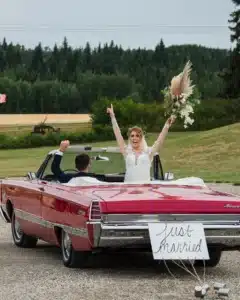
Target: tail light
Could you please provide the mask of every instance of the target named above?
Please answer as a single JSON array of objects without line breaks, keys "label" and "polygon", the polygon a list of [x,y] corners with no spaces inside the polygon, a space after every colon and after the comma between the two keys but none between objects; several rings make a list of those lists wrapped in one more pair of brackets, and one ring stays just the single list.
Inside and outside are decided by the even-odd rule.
[{"label": "tail light", "polygon": [[94,201],[96,200],[92,201],[90,209],[89,218],[92,221],[97,221],[101,220],[101,212],[100,208],[99,201]]}]

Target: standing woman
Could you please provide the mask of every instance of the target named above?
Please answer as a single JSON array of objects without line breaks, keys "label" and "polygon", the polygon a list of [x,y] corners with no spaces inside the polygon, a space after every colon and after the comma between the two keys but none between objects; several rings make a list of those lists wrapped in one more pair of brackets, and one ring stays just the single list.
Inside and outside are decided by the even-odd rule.
[{"label": "standing woman", "polygon": [[125,178],[124,182],[150,182],[151,178],[150,172],[151,166],[153,159],[155,153],[159,151],[164,141],[169,129],[175,120],[174,116],[170,117],[166,122],[161,132],[152,147],[148,147],[143,132],[141,128],[136,126],[129,128],[128,133],[128,145],[126,145],[123,138],[114,113],[113,107],[111,104],[111,108],[107,108],[107,113],[110,115],[114,133],[119,147],[121,152],[125,159],[126,169]]}]

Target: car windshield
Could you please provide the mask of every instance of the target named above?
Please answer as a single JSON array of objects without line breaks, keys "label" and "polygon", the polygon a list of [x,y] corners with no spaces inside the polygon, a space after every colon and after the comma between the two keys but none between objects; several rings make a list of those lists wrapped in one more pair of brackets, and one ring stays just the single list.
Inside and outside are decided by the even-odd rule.
[{"label": "car windshield", "polygon": [[[119,153],[107,153],[103,152],[99,151],[101,152],[89,152],[88,155],[92,158],[99,156],[104,158],[108,157],[109,161],[103,160],[97,160],[91,159],[91,167],[89,171],[94,173],[103,174],[114,174],[124,173],[125,171],[125,164],[123,156]],[[62,171],[69,173],[74,172],[75,169],[76,171],[75,162],[75,156],[83,152],[81,152],[77,153],[67,152],[63,155],[60,167]],[[53,158],[53,156],[49,161],[45,170],[42,177],[44,177],[47,175],[52,175],[51,166]]]}]

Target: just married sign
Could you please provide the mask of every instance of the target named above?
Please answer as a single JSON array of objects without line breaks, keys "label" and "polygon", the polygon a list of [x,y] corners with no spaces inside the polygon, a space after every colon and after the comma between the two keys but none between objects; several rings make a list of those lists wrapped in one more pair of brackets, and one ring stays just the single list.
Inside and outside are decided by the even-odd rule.
[{"label": "just married sign", "polygon": [[153,255],[154,259],[161,260],[209,260],[209,255],[203,225],[200,223],[158,223],[150,223],[148,224],[151,243]]}]

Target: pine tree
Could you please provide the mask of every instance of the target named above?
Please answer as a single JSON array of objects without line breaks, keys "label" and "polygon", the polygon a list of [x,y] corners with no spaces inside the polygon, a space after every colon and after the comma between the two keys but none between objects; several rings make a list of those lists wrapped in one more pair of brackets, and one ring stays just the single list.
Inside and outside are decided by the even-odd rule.
[{"label": "pine tree", "polygon": [[158,65],[160,67],[166,67],[167,65],[167,52],[163,41],[162,38],[155,48],[154,54],[153,55],[153,59],[154,63]]},{"label": "pine tree", "polygon": [[39,43],[35,48],[33,52],[32,58],[31,65],[30,67],[32,72],[33,78],[35,81],[38,77],[40,79],[43,77],[45,69],[44,56],[44,55],[41,43]]},{"label": "pine tree", "polygon": [[236,45],[231,54],[230,59],[230,66],[226,73],[225,73],[223,77],[224,77],[226,84],[226,88],[225,93],[228,97],[233,98],[240,96],[240,41],[240,0],[232,0],[235,5],[237,6],[235,11],[231,13],[229,23],[232,25],[228,27],[232,32],[230,37],[232,43],[236,43]]}]

